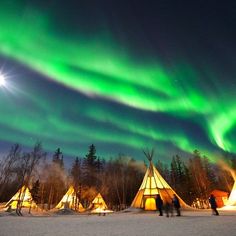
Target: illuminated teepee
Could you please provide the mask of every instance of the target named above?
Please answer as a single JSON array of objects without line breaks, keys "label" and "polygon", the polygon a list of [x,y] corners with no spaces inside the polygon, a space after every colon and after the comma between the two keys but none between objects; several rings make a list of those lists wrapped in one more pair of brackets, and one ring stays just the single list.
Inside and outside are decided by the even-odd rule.
[{"label": "illuminated teepee", "polygon": [[136,208],[140,208],[146,210],[156,210],[156,198],[159,193],[165,205],[166,201],[167,202],[171,203],[173,195],[174,193],[178,197],[181,205],[181,207],[186,208],[190,208],[189,207],[175,192],[168,184],[160,174],[153,164],[152,159],[154,154],[154,153],[153,149],[151,153],[147,152],[143,152],[148,159],[150,163],[148,168],[146,172],[142,183],[131,205],[131,207]]},{"label": "illuminated teepee", "polygon": [[104,213],[113,212],[110,210],[108,210],[108,208],[101,194],[99,192],[92,202],[89,208],[91,211],[91,213]]},{"label": "illuminated teepee", "polygon": [[23,187],[19,189],[17,193],[7,202],[5,206],[6,208],[15,209],[17,208],[17,204],[21,204],[22,208],[23,207],[31,208],[29,207],[36,208],[37,206],[38,205],[34,202],[31,194],[28,187],[24,186]]},{"label": "illuminated teepee", "polygon": [[236,180],[235,182],[232,189],[227,202],[226,205],[229,206],[236,206]]},{"label": "illuminated teepee", "polygon": [[227,201],[224,207],[220,209],[227,210],[236,209],[236,175],[235,171],[228,166],[223,163],[224,168],[230,172],[234,180],[234,184],[232,188],[231,192]]},{"label": "illuminated teepee", "polygon": [[83,212],[85,210],[82,205],[79,201],[79,199],[73,186],[70,186],[68,190],[61,200],[56,206],[55,208],[58,209],[65,209],[67,208],[81,212]]}]

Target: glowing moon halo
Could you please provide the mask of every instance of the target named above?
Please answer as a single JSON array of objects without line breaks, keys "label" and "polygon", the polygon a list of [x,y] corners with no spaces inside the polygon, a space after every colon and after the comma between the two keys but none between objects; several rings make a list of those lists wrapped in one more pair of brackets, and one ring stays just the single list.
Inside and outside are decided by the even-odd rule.
[{"label": "glowing moon halo", "polygon": [[4,86],[6,84],[6,80],[4,75],[0,74],[0,86]]}]

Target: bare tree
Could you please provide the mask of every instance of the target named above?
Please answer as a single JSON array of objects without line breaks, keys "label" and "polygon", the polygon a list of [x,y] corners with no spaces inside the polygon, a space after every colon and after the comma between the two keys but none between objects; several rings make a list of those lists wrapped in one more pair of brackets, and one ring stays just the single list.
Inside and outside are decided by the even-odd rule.
[{"label": "bare tree", "polygon": [[12,175],[14,172],[15,167],[21,155],[21,148],[19,144],[14,144],[11,148],[8,155],[7,154],[6,158],[1,161],[0,166],[0,195],[2,198],[2,195],[12,176]]},{"label": "bare tree", "polygon": [[[46,156],[46,153],[43,151],[42,146],[40,142],[36,143],[32,151],[28,153],[24,153],[21,157],[20,162],[19,171],[21,178],[21,186],[26,185],[24,186],[29,187],[30,181],[34,170],[39,163],[42,158]],[[21,193],[20,191],[19,198],[20,199],[18,202],[16,211],[18,215],[21,215],[21,212],[23,200],[25,196],[25,192],[26,188],[23,189],[25,190]]]}]

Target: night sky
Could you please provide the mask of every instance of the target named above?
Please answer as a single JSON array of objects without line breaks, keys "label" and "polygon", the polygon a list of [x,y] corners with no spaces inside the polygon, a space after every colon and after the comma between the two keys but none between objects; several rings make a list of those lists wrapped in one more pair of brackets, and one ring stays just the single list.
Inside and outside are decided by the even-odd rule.
[{"label": "night sky", "polygon": [[142,149],[155,147],[157,158],[167,162],[176,154],[187,156],[196,148],[214,160],[220,155],[227,153],[236,153],[236,1],[231,1],[149,1],[79,0],[75,1],[39,0],[22,1],[18,0],[1,0],[0,7],[0,71],[6,78],[6,85],[0,87],[0,152],[9,149],[11,144],[18,142],[29,148],[37,141],[41,141],[47,152],[53,152],[57,147],[61,147],[65,157],[83,156],[87,151],[90,144],[95,144],[99,156],[107,158],[123,153],[136,159],[143,159]]}]

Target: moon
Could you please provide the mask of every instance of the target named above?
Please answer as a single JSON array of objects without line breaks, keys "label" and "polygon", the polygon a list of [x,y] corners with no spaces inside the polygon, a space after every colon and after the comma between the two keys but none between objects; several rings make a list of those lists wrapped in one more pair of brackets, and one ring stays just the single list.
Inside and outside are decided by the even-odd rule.
[{"label": "moon", "polygon": [[6,80],[4,75],[0,74],[0,86],[4,86],[6,84]]}]

